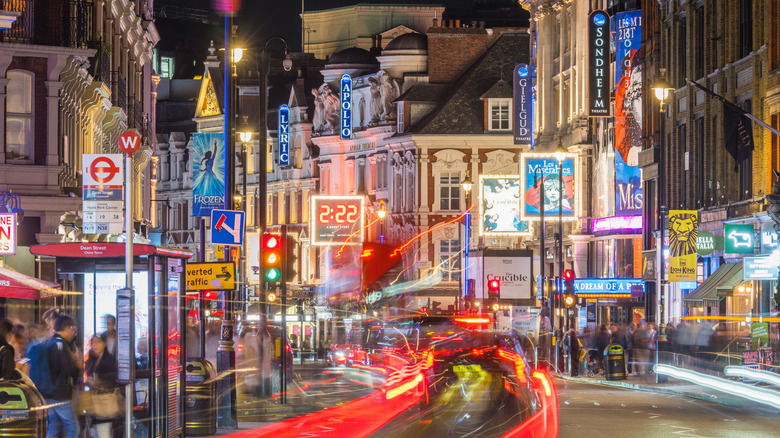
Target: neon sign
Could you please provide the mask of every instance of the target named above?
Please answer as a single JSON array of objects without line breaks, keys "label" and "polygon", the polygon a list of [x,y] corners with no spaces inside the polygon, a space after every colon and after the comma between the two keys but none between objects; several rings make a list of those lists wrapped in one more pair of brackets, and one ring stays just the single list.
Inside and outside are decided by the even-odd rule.
[{"label": "neon sign", "polygon": [[595,219],[592,224],[592,233],[613,231],[624,232],[641,232],[643,225],[641,215],[637,215],[633,216],[617,216],[598,219]]},{"label": "neon sign", "polygon": [[350,139],[352,135],[352,81],[350,75],[344,74],[341,79],[340,104],[341,123],[340,138],[343,139]]},{"label": "neon sign", "polygon": [[282,105],[279,109],[279,125],[278,129],[279,141],[279,166],[289,166],[290,163],[289,158],[290,157],[289,150],[289,110],[287,105]]}]

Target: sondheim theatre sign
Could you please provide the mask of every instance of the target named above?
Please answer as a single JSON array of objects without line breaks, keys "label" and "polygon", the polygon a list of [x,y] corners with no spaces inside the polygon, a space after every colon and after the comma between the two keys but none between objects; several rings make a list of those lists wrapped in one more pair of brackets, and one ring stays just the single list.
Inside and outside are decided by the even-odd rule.
[{"label": "sondheim theatre sign", "polygon": [[609,90],[610,80],[609,60],[610,46],[610,27],[609,17],[605,11],[597,10],[591,13],[589,17],[589,33],[588,37],[589,49],[589,83],[590,87],[588,107],[590,117],[604,117],[609,115],[610,94]]}]

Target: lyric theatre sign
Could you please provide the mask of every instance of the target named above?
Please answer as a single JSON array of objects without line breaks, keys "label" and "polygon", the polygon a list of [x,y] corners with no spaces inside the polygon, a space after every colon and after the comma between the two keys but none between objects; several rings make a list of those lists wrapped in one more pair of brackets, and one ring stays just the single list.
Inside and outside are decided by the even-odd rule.
[{"label": "lyric theatre sign", "polygon": [[597,10],[591,13],[589,17],[589,33],[588,37],[589,53],[589,93],[588,112],[590,117],[606,117],[610,115],[609,106],[610,93],[609,88],[610,80],[609,76],[610,32],[609,16],[605,11]]}]

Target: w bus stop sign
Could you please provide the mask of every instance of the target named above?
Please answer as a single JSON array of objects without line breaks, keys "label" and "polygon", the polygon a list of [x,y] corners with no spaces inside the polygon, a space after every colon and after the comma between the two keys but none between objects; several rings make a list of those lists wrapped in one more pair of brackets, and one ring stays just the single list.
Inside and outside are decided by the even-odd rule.
[{"label": "w bus stop sign", "polygon": [[141,142],[141,138],[139,134],[133,131],[126,131],[119,136],[118,143],[119,147],[124,153],[129,154],[134,154],[140,148]]}]

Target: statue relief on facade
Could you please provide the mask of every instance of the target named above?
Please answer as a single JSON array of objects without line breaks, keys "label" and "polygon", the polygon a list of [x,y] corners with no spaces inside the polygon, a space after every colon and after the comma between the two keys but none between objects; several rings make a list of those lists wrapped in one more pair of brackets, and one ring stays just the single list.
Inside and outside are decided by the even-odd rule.
[{"label": "statue relief on facade", "polygon": [[391,121],[396,119],[396,107],[393,101],[400,96],[400,88],[397,81],[391,77],[386,71],[381,70],[373,76],[368,78],[370,89],[371,98],[370,105],[370,121],[369,125],[373,126],[383,122]]},{"label": "statue relief on facade", "polygon": [[311,90],[314,97],[315,109],[312,122],[314,133],[332,132],[337,130],[340,124],[339,117],[339,97],[334,92],[328,83],[322,85],[317,89]]},{"label": "statue relief on facade", "polygon": [[218,101],[215,90],[214,89],[213,84],[210,80],[207,87],[206,94],[200,116],[202,117],[207,116],[220,115],[220,109]]}]

